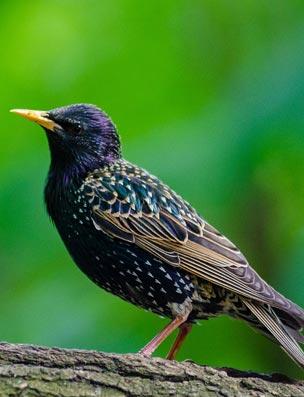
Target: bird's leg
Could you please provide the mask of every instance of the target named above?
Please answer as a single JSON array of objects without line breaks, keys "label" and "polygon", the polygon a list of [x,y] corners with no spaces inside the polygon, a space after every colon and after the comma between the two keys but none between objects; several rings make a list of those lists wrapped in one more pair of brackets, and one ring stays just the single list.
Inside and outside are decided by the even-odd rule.
[{"label": "bird's leg", "polygon": [[192,324],[188,323],[185,322],[179,326],[179,332],[167,356],[167,359],[170,360],[174,360],[184,341],[189,332],[190,332],[192,328]]},{"label": "bird's leg", "polygon": [[158,334],[145,346],[139,351],[139,354],[147,356],[150,356],[166,338],[177,328],[186,321],[189,314],[188,311],[186,315],[178,315]]}]

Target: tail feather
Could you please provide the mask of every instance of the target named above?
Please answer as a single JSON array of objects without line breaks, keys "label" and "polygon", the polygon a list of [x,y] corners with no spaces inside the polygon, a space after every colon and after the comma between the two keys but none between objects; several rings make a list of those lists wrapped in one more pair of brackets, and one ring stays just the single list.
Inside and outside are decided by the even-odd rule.
[{"label": "tail feather", "polygon": [[284,325],[276,314],[271,307],[267,306],[265,307],[263,304],[243,299],[244,303],[251,312],[271,335],[277,342],[281,347],[300,367],[304,368],[304,353],[298,344],[296,339],[300,339],[299,342],[303,341],[302,337],[297,330],[296,330]]}]

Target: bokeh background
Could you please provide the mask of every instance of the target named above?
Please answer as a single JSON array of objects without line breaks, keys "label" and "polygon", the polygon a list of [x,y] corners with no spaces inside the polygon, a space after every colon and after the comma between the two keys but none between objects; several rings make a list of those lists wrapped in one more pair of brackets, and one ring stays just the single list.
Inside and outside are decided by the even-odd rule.
[{"label": "bokeh background", "polygon": [[[0,339],[8,341],[119,352],[136,352],[165,324],[165,320],[119,300],[96,287],[73,264],[45,212],[42,193],[49,160],[49,153],[44,135],[38,127],[7,112],[12,107],[46,109],[77,102],[95,103],[104,108],[117,124],[123,140],[125,157],[158,175],[191,202],[203,216],[238,244],[250,261],[267,280],[289,297],[304,307],[304,180],[304,1],[266,1],[244,0],[236,1],[122,0],[52,1],[0,1],[0,38],[1,42],[0,83],[1,90],[0,155]],[[300,372],[279,348],[241,323],[226,317],[207,321],[196,327],[179,355],[180,359],[190,358],[200,363],[261,371],[280,371],[298,377]],[[164,356],[171,339],[156,352]]]}]

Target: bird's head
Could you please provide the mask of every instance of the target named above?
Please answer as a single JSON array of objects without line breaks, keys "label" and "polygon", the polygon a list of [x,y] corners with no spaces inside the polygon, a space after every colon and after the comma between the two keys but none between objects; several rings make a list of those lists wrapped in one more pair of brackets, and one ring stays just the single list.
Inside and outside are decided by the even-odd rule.
[{"label": "bird's head", "polygon": [[15,109],[11,111],[16,113],[42,126],[46,132],[49,143],[51,154],[51,168],[65,172],[87,172],[114,162],[120,158],[120,143],[118,134],[115,126],[109,117],[101,110],[95,106],[86,104],[77,104],[58,108],[48,111],[39,111],[20,109]]}]

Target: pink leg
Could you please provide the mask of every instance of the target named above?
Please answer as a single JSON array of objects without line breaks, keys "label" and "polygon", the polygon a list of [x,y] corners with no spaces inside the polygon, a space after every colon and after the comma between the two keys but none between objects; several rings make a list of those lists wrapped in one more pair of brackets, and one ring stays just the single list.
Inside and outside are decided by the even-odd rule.
[{"label": "pink leg", "polygon": [[186,321],[189,314],[188,312],[187,314],[182,316],[178,316],[171,321],[162,331],[158,334],[145,346],[138,353],[146,356],[151,356],[152,354],[165,339],[177,328]]},{"label": "pink leg", "polygon": [[179,326],[179,331],[178,335],[175,340],[167,356],[167,359],[170,360],[174,360],[184,341],[186,337],[191,330],[192,328],[192,324],[188,323],[184,323]]}]

